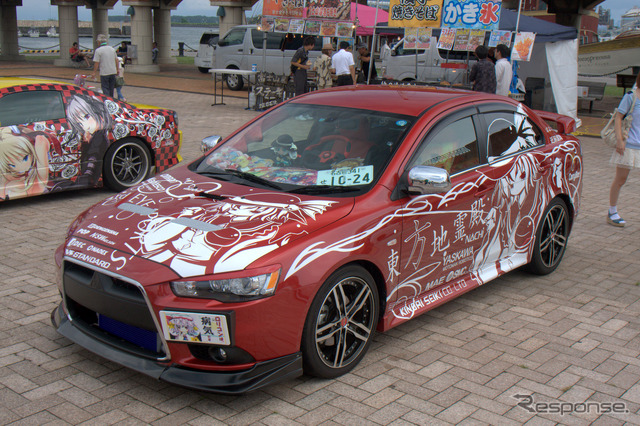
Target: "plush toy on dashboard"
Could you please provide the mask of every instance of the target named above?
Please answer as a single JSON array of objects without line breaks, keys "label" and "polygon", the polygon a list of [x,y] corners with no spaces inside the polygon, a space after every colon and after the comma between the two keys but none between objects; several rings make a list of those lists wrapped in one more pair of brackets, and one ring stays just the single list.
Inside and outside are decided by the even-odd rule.
[{"label": "plush toy on dashboard", "polygon": [[271,150],[275,153],[275,157],[274,166],[290,166],[298,157],[297,150],[297,146],[295,145],[291,136],[287,134],[285,134],[278,137],[272,144]]}]

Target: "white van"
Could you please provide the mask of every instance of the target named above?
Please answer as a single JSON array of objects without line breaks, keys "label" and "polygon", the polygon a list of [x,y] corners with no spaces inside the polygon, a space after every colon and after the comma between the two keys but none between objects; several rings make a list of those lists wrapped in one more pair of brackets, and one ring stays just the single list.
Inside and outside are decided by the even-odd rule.
[{"label": "white van", "polygon": [[401,39],[392,49],[383,49],[381,56],[381,67],[386,78],[401,81],[414,81],[430,83],[445,81],[451,84],[468,84],[467,72],[475,61],[475,54],[467,52],[439,50],[437,46],[437,37],[431,37],[429,49],[421,49],[416,53],[416,49],[404,49],[404,39]]},{"label": "white van", "polygon": [[214,47],[217,43],[219,39],[219,33],[216,29],[212,31],[208,31],[203,33],[200,40],[198,50],[195,58],[194,59],[194,63],[200,72],[207,73],[209,69],[213,67],[213,63]]},{"label": "white van", "polygon": [[[257,29],[255,25],[241,25],[233,28],[220,39],[215,47],[214,60],[216,69],[228,69],[251,70],[254,63],[259,71],[273,72],[277,75],[286,75],[290,74],[291,60],[296,50],[302,46],[304,36],[300,34],[289,34],[273,32],[264,32]],[[232,90],[241,90],[244,84],[243,76],[238,75],[225,75],[227,86]],[[316,37],[316,44],[313,50],[309,51],[309,61],[313,61],[321,55],[322,37]],[[262,48],[266,42],[266,49]]]}]

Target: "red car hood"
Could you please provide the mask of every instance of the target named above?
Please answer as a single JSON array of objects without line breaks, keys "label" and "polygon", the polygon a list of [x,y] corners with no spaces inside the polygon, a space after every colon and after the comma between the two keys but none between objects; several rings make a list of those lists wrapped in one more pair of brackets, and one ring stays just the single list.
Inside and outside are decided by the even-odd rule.
[{"label": "red car hood", "polygon": [[94,206],[77,219],[70,230],[76,241],[82,240],[91,244],[75,244],[74,250],[95,258],[101,251],[89,248],[98,246],[154,261],[170,268],[180,277],[190,277],[243,270],[254,262],[295,240],[326,226],[347,215],[353,207],[353,198],[325,198],[291,194],[217,181],[192,173],[185,166],[148,180],[140,185],[113,196]]}]

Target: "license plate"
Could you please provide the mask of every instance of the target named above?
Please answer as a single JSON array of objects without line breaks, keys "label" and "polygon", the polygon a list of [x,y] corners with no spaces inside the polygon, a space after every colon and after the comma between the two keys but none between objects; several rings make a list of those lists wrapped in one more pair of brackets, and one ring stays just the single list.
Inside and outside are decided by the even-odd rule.
[{"label": "license plate", "polygon": [[320,170],[317,174],[317,185],[327,185],[348,186],[368,184],[372,182],[373,178],[373,166],[369,165],[370,166],[365,166],[349,168],[341,168],[326,170]]},{"label": "license plate", "polygon": [[202,314],[190,312],[164,311],[160,311],[160,318],[164,336],[167,341],[186,342],[193,342],[223,345],[230,345],[230,338],[226,316],[217,314]]}]

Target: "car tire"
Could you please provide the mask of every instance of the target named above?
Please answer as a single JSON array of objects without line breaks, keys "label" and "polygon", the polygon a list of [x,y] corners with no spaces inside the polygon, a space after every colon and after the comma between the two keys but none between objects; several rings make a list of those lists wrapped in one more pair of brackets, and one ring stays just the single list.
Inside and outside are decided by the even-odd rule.
[{"label": "car tire", "polygon": [[205,73],[205,74],[209,72],[209,68],[207,67],[198,67],[198,69],[201,73]]},{"label": "car tire", "polygon": [[531,261],[523,268],[527,271],[539,275],[545,275],[554,271],[560,263],[566,250],[566,244],[570,233],[569,216],[569,211],[565,202],[559,198],[554,198],[547,207],[538,226],[535,238],[535,243]]},{"label": "car tire", "polygon": [[301,345],[305,374],[322,378],[335,378],[352,370],[364,356],[370,345],[378,321],[379,309],[379,297],[377,288],[371,274],[361,267],[353,265],[345,267],[333,273],[322,286],[313,300],[305,322]]},{"label": "car tire", "polygon": [[112,144],[106,153],[103,165],[103,175],[107,186],[113,190],[120,191],[135,185],[141,182],[149,175],[151,168],[151,156],[149,150],[145,144],[136,139],[131,138],[127,138],[118,141]]},{"label": "car tire", "polygon": [[226,74],[225,76],[225,80],[228,88],[233,91],[238,91],[242,89],[244,85],[244,81],[242,76],[237,74]]}]

